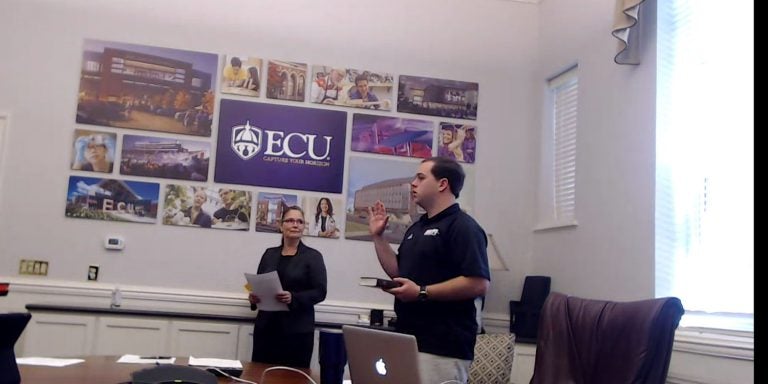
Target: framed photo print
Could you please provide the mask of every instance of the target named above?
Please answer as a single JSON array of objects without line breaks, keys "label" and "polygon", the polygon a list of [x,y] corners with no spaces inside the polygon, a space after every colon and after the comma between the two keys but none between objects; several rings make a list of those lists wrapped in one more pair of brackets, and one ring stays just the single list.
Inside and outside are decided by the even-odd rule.
[{"label": "framed photo print", "polygon": [[244,96],[259,97],[261,82],[262,59],[245,55],[226,55],[222,72],[221,89],[221,93],[240,95]]},{"label": "framed photo print", "polygon": [[476,154],[477,142],[477,127],[472,125],[460,124],[441,122],[438,137],[438,156],[448,157],[464,163],[474,163]]},{"label": "framed photo print", "polygon": [[[216,83],[218,60],[217,54],[99,40],[85,39],[83,49],[76,119],[77,123],[203,136],[210,136],[215,103],[213,87]],[[194,110],[194,119],[188,117]]]},{"label": "framed photo print", "polygon": [[124,135],[123,140],[120,170],[120,174],[129,175],[164,178],[197,181],[207,181],[210,159],[210,150],[211,144],[208,142],[133,135]]},{"label": "framed photo print", "polygon": [[392,90],[394,85],[393,75],[388,73],[340,67],[322,66],[313,66],[311,72],[310,101],[314,103],[386,111],[391,111]]},{"label": "framed photo print", "polygon": [[247,231],[250,226],[251,204],[251,193],[247,191],[235,190],[227,187],[217,188],[212,188],[204,186],[194,186],[170,184],[166,186],[164,199],[165,205],[163,213],[163,224],[167,225]]},{"label": "framed photo print", "polygon": [[298,199],[297,195],[265,192],[259,192],[257,196],[256,207],[255,231],[260,232],[280,233],[280,222],[283,212],[289,207],[298,205]]},{"label": "framed photo print", "polygon": [[301,101],[305,101],[305,90],[307,78],[307,65],[303,63],[299,63],[274,60],[269,60],[267,71],[267,97],[271,99]]},{"label": "framed photo print", "polygon": [[479,86],[478,83],[413,76],[401,75],[399,79],[397,107],[397,112],[402,112],[451,118],[477,120]]},{"label": "framed photo print", "polygon": [[425,120],[407,119],[396,117],[361,114],[356,113],[353,117],[352,138],[351,146],[353,151],[374,153],[406,157],[427,158],[432,156],[434,122]]},{"label": "framed photo print", "polygon": [[156,223],[159,192],[159,184],[143,182],[75,176],[70,176],[68,186],[65,217],[112,221],[146,223]]},{"label": "framed photo print", "polygon": [[75,129],[73,145],[73,156],[71,165],[71,169],[76,170],[108,173],[112,173],[115,159],[116,133],[95,131],[79,129]]},{"label": "framed photo print", "polygon": [[329,196],[322,196],[318,197],[312,196],[304,196],[302,199],[302,208],[305,213],[306,222],[304,234],[311,236],[336,239],[340,238],[340,234],[344,232],[344,207],[341,199]]}]

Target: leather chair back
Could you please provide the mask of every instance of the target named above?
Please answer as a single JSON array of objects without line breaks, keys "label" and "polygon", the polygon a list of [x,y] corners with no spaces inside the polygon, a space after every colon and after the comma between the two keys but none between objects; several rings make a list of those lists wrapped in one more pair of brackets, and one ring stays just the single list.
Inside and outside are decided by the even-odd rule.
[{"label": "leather chair back", "polygon": [[534,371],[530,384],[613,384],[618,383],[635,384],[661,384],[665,382],[671,357],[675,331],[684,312],[683,306],[678,298],[671,297],[627,302],[604,301],[580,298],[552,292],[543,306],[540,322]]}]

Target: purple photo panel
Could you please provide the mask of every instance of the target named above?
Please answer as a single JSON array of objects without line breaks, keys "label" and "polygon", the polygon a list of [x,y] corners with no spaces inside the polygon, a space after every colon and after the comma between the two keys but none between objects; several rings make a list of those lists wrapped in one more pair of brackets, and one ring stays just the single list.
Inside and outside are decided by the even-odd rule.
[{"label": "purple photo panel", "polygon": [[214,181],[218,183],[240,184],[321,192],[340,193],[343,185],[346,124],[346,112],[250,102],[224,99],[220,105],[219,128]]}]

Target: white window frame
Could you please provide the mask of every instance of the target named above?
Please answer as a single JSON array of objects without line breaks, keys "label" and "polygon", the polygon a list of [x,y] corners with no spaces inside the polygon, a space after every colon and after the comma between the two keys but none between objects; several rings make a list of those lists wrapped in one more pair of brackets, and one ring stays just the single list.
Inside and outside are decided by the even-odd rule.
[{"label": "white window frame", "polygon": [[578,65],[574,65],[547,80],[545,88],[543,126],[541,140],[541,153],[539,177],[538,221],[534,231],[577,226],[576,218],[576,144],[578,125]]},{"label": "white window frame", "polygon": [[[753,280],[745,275],[754,269],[754,202],[754,150],[746,147],[744,142],[754,143],[754,48],[754,21],[743,16],[754,13],[752,1],[729,2],[729,12],[721,13],[721,3],[700,0],[659,3],[657,72],[656,179],[656,219],[655,224],[656,296],[678,296],[687,310],[679,325],[684,328],[727,331],[741,336],[754,334],[754,310],[743,304],[754,298]],[[719,28],[714,34],[701,33],[711,28]]]}]

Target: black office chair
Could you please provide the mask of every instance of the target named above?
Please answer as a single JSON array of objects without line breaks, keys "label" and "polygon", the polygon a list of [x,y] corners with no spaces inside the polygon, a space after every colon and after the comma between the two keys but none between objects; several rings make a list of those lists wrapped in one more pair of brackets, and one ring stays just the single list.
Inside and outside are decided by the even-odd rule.
[{"label": "black office chair", "polygon": [[551,281],[551,277],[547,276],[526,276],[521,296],[521,301],[509,301],[510,319],[510,323],[509,328],[510,332],[515,334],[516,342],[535,343],[537,339],[538,326],[541,310],[546,299],[550,292]]}]

